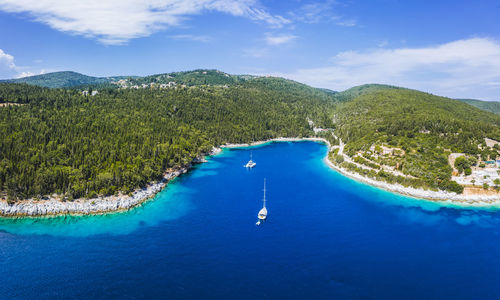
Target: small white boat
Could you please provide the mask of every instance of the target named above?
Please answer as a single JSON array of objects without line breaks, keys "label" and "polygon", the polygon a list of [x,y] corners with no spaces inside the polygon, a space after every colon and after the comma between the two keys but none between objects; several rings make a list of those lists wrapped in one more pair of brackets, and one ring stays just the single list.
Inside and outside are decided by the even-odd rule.
[{"label": "small white boat", "polygon": [[256,166],[256,164],[252,159],[252,154],[251,152],[250,158],[251,159],[247,162],[248,163],[243,166],[247,168],[252,168]]},{"label": "small white boat", "polygon": [[259,211],[258,216],[259,222],[258,220],[257,225],[260,225],[260,222],[266,220],[268,212],[266,206],[265,207],[266,201],[266,181],[264,178],[264,191],[263,204],[263,208]]}]

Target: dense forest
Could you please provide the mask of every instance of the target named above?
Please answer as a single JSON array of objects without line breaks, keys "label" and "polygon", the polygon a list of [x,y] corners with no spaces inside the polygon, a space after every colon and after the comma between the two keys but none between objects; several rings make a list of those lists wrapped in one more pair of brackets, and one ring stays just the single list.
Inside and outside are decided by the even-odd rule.
[{"label": "dense forest", "polygon": [[[485,137],[500,140],[500,116],[485,112],[462,102],[417,91],[397,88],[384,88],[366,93],[362,93],[351,101],[347,101],[338,106],[335,115],[337,133],[346,143],[345,151],[350,157],[359,152],[366,153],[372,145],[385,145],[402,149],[406,154],[388,161],[377,161],[382,164],[397,164],[399,170],[403,173],[411,176],[412,180],[400,178],[388,178],[392,181],[407,182],[412,186],[461,192],[462,188],[455,183],[450,181],[452,169],[448,162],[448,156],[451,152],[478,155],[485,151],[488,157],[491,149],[480,150],[479,145],[485,148]],[[347,167],[354,168],[346,163]],[[390,177],[387,173],[384,177]]]},{"label": "dense forest", "polygon": [[0,81],[0,82],[11,83],[24,83],[38,86],[42,87],[57,88],[66,88],[78,86],[100,85],[110,83],[121,79],[128,78],[134,78],[127,76],[105,77],[93,77],[70,71],[63,71],[61,72],[56,72],[32,76],[15,79],[6,80]]},{"label": "dense forest", "polygon": [[[0,192],[10,199],[23,199],[57,193],[69,199],[128,192],[160,178],[167,169],[190,164],[194,158],[221,144],[249,142],[277,137],[291,137],[310,136],[314,134],[307,120],[313,120],[317,127],[330,128],[346,143],[345,153],[357,163],[371,168],[366,170],[331,153],[333,161],[349,169],[377,179],[411,186],[460,192],[463,188],[451,180],[451,168],[447,160],[449,153],[456,152],[487,158],[495,156],[497,150],[485,148],[484,137],[500,140],[500,116],[486,112],[459,101],[403,88],[372,84],[355,87],[342,92],[314,88],[297,82],[280,78],[231,75],[215,70],[197,70],[189,72],[179,72],[140,77],[97,78],[70,72],[62,72],[30,77],[20,83],[0,83]],[[400,149],[404,154],[389,157],[370,156],[370,148],[385,146]],[[340,142],[328,132],[320,132],[319,136],[327,138],[333,146]],[[385,165],[395,167],[403,176],[391,174],[381,168]],[[164,89],[155,84],[167,84],[173,81],[177,83]],[[119,87],[115,80],[122,80],[126,86]],[[98,90],[98,94],[92,96],[91,90]],[[132,84],[141,88],[131,88]]]},{"label": "dense forest", "polygon": [[401,89],[403,88],[386,85],[378,84],[363,84],[365,85],[356,86],[341,92],[335,93],[335,98],[339,101],[343,101],[343,102],[352,100],[362,95],[382,90],[389,89]]},{"label": "dense forest", "polygon": [[482,110],[494,113],[500,115],[500,102],[492,101],[486,101],[471,99],[456,99],[460,101],[476,107]]},{"label": "dense forest", "polygon": [[290,81],[274,78],[268,78],[245,82],[228,87],[202,86],[168,89],[104,89],[94,96],[85,96],[78,90],[44,88],[22,84],[0,84],[0,102],[18,103],[23,105],[0,107],[0,185],[10,199],[22,199],[56,193],[66,195],[68,199],[112,194],[121,191],[128,192],[162,176],[166,169],[189,164],[198,155],[208,152],[212,147],[226,143],[248,142],[282,136],[308,136],[313,134],[306,118],[310,118],[325,126],[331,126],[331,112],[335,104],[328,94]]},{"label": "dense forest", "polygon": [[244,75],[232,75],[216,70],[197,70],[182,72],[176,72],[132,78],[127,79],[127,84],[132,85],[151,84],[149,83],[159,84],[173,82],[180,85],[192,86],[199,85],[230,85],[242,82],[248,79],[254,79],[256,76]]},{"label": "dense forest", "polygon": [[173,82],[180,85],[192,86],[199,85],[230,85],[242,82],[249,79],[255,79],[257,76],[247,75],[232,75],[216,70],[206,70],[201,69],[197,70],[159,74],[141,77],[135,76],[93,77],[70,71],[55,72],[27,77],[0,81],[6,83],[24,83],[41,87],[58,88],[77,88],[79,89],[89,87],[118,87],[117,81],[125,81],[125,85],[129,87],[134,85],[151,84],[159,84]]}]

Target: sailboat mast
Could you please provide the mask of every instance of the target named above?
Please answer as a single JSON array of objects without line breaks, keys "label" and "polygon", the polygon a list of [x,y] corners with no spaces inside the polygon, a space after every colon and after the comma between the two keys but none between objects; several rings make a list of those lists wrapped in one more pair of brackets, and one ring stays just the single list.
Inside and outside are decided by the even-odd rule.
[{"label": "sailboat mast", "polygon": [[264,179],[264,194],[263,203],[263,207],[265,207],[266,199],[266,179]]}]

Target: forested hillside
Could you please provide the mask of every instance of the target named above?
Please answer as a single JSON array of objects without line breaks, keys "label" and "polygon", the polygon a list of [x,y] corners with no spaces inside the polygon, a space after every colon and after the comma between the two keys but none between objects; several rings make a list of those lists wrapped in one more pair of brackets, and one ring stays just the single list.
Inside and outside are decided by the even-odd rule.
[{"label": "forested hillside", "polygon": [[246,75],[232,75],[216,70],[206,70],[201,69],[197,70],[182,72],[175,72],[141,77],[131,78],[127,80],[127,85],[138,85],[155,83],[153,84],[167,84],[174,81],[176,84],[189,86],[202,85],[231,85],[249,79],[255,78],[255,76]]},{"label": "forested hillside", "polygon": [[[382,173],[390,181],[398,181],[418,187],[437,188],[461,192],[461,188],[455,183],[450,181],[452,168],[448,163],[448,155],[452,152],[476,155],[486,150],[486,157],[497,151],[486,148],[484,138],[500,140],[500,117],[483,111],[459,101],[411,90],[385,88],[370,92],[338,105],[335,115],[337,133],[346,143],[345,151],[351,157],[358,156],[357,162],[371,166],[388,166],[408,176],[399,178]],[[396,154],[382,155],[382,146]]]},{"label": "forested hillside", "polygon": [[256,78],[256,76],[248,75],[232,75],[216,70],[208,70],[201,69],[197,70],[159,74],[141,77],[137,76],[125,76],[97,77],[89,76],[74,72],[68,71],[50,73],[14,79],[4,80],[0,82],[13,83],[24,83],[41,87],[58,88],[68,88],[103,87],[126,87],[147,85],[154,84],[165,84],[172,83],[189,86],[202,85],[232,85],[250,79]]},{"label": "forested hillside", "polygon": [[282,136],[310,136],[312,132],[307,121],[308,117],[325,126],[331,126],[331,112],[335,103],[323,92],[282,79],[256,80],[226,87],[201,86],[170,89],[103,89],[95,96],[84,96],[78,90],[51,89],[19,84],[0,84],[0,102],[20,102],[24,105],[0,107],[0,186],[11,199],[22,199],[54,193],[65,194],[68,198],[91,197],[97,194],[108,195],[120,191],[130,191],[160,177],[169,168],[190,164],[193,158],[215,146],[229,142],[233,143],[248,142]]},{"label": "forested hillside", "polygon": [[107,84],[113,81],[119,80],[126,77],[125,76],[107,77],[93,77],[70,71],[65,71],[61,72],[56,72],[32,76],[15,79],[3,80],[3,82],[14,83],[25,83],[30,85],[34,85],[43,87],[58,88],[65,88],[70,87],[81,86],[98,85]]},{"label": "forested hillside", "polygon": [[366,84],[362,85],[353,87],[341,92],[335,93],[335,98],[339,101],[347,101],[352,100],[364,94],[366,94],[374,92],[381,90],[390,89],[400,89],[402,88],[387,85],[377,84]]},{"label": "forested hillside", "polygon": [[460,101],[476,107],[482,110],[494,113],[498,115],[500,114],[500,102],[492,101],[486,101],[471,99],[456,99]]},{"label": "forested hillside", "polygon": [[[313,120],[316,127],[331,128],[345,143],[346,162],[337,157],[334,161],[349,169],[377,179],[412,186],[461,192],[463,188],[451,179],[452,167],[447,163],[450,152],[494,159],[498,150],[485,146],[484,137],[500,141],[500,116],[486,112],[459,101],[402,88],[372,84],[355,87],[342,92],[314,88],[297,82],[280,78],[231,75],[215,70],[196,70],[140,77],[120,77],[98,81],[77,73],[59,72],[44,78],[46,85],[55,86],[70,84],[71,88],[48,88],[32,85],[38,77],[31,77],[30,84],[0,83],[0,103],[14,103],[18,105],[0,105],[0,191],[12,199],[23,199],[55,193],[67,195],[68,199],[113,194],[119,191],[128,192],[162,176],[166,169],[187,165],[197,156],[221,144],[248,142],[278,137],[310,136],[314,134],[307,120]],[[330,133],[322,131],[321,136],[337,143]],[[97,96],[81,92],[99,89]]]}]

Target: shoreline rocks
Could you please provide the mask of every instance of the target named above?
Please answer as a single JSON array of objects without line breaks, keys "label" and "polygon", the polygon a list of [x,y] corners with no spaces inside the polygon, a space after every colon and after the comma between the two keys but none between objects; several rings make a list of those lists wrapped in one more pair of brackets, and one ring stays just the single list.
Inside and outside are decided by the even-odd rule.
[{"label": "shoreline rocks", "polygon": [[230,144],[226,144],[221,146],[221,148],[238,148],[251,147],[261,145],[272,142],[289,142],[310,141],[320,141],[326,143],[330,149],[330,144],[326,139],[313,137],[307,137],[305,138],[275,138],[262,141],[252,142],[253,143]]},{"label": "shoreline rocks", "polygon": [[398,184],[392,184],[365,177],[359,174],[348,171],[333,164],[326,156],[324,160],[327,165],[343,175],[360,182],[395,193],[419,199],[420,200],[424,200],[436,202],[444,204],[451,204],[464,207],[491,207],[500,206],[500,194],[496,195],[464,195],[443,191],[433,191],[408,187]]},{"label": "shoreline rocks", "polygon": [[[328,159],[328,152],[324,159],[325,163],[330,167],[343,175],[360,182],[394,193],[422,200],[430,201],[445,204],[450,204],[463,207],[480,207],[487,208],[500,207],[500,194],[496,195],[464,195],[443,191],[433,191],[408,187],[403,186],[399,184],[393,184],[368,178],[356,173],[351,172],[337,166]],[[220,147],[225,148],[240,148],[260,145],[271,142],[304,141],[321,141],[327,145],[330,153],[331,145],[325,138],[276,138],[264,141],[260,141],[248,144],[227,144]]]},{"label": "shoreline rocks", "polygon": [[4,217],[35,217],[65,215],[79,215],[100,214],[127,210],[140,204],[153,197],[164,188],[169,181],[178,176],[187,172],[188,168],[183,168],[173,171],[167,172],[159,182],[151,184],[144,188],[138,189],[130,196],[125,195],[101,197],[90,199],[79,199],[72,201],[63,202],[53,198],[38,201],[32,200],[27,200],[19,201],[13,204],[8,204],[5,200],[0,201],[0,215]]},{"label": "shoreline rocks", "polygon": [[[0,200],[0,217],[38,217],[64,215],[85,215],[110,213],[129,210],[152,198],[166,186],[169,181],[178,176],[187,172],[191,166],[165,173],[163,179],[144,188],[134,191],[131,196],[125,195],[101,197],[90,199],[80,199],[64,202],[51,197],[47,200],[27,200],[19,201],[13,204],[9,204],[4,200]],[[328,158],[328,153],[324,160],[329,167],[350,178],[385,190],[407,196],[445,204],[452,204],[465,207],[489,207],[500,206],[500,195],[463,195],[442,191],[432,191],[407,187],[397,184],[392,184],[368,178],[356,173],[350,172],[333,164]],[[229,144],[223,145],[219,148],[213,147],[207,156],[213,156],[222,152],[224,148],[241,148],[261,145],[272,142],[316,141],[326,143],[330,152],[331,146],[327,139],[313,137],[311,138],[277,138],[245,144]],[[193,163],[201,163],[206,162],[205,155],[193,159]]]},{"label": "shoreline rocks", "polygon": [[[48,200],[35,200],[31,199],[19,201],[13,204],[9,204],[4,200],[0,200],[0,217],[37,217],[67,215],[85,215],[110,213],[128,210],[137,206],[152,198],[166,186],[169,181],[182,174],[187,173],[191,166],[192,165],[165,173],[163,177],[159,182],[151,183],[146,187],[134,191],[131,196],[121,194],[117,196],[113,196],[99,197],[91,199],[77,199],[73,201],[62,201],[50,196]],[[202,163],[207,162],[205,156],[213,156],[222,152],[221,148],[213,147],[208,154],[203,154],[195,158],[192,163]]]}]

